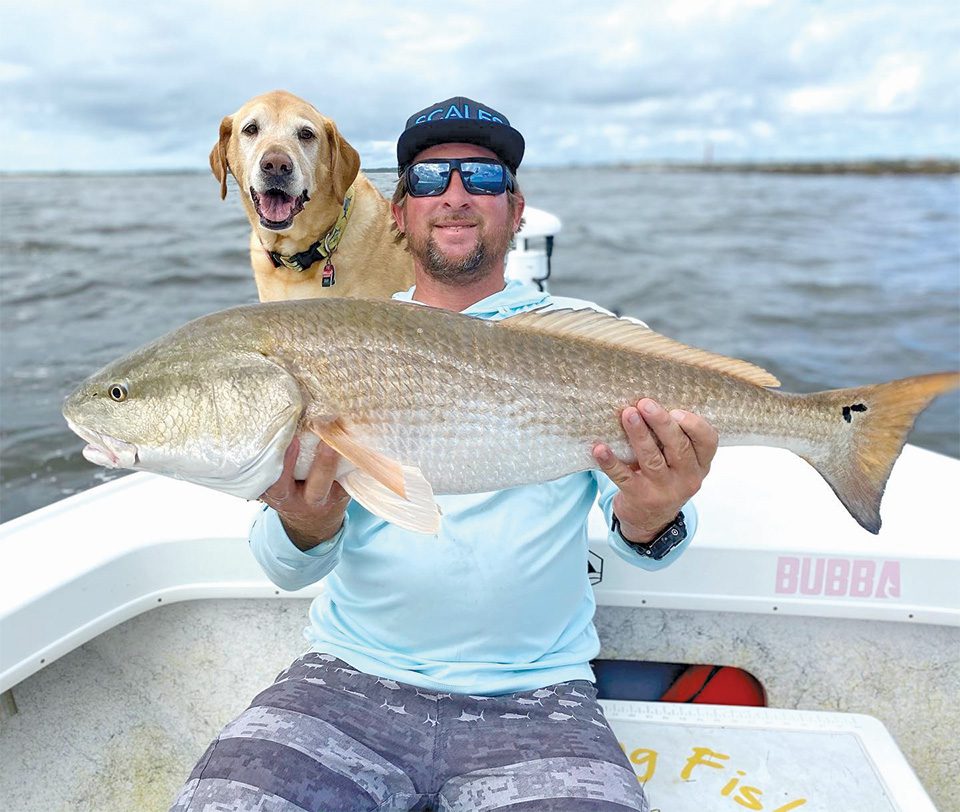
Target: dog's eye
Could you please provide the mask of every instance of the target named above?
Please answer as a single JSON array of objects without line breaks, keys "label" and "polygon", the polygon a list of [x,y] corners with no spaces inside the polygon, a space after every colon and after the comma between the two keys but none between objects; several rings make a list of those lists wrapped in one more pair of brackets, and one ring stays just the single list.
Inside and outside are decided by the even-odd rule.
[{"label": "dog's eye", "polygon": [[249,136],[253,136],[258,133],[259,129],[256,122],[250,122],[247,126],[243,128],[242,132]]},{"label": "dog's eye", "polygon": [[307,141],[311,140],[315,138],[315,134],[313,130],[307,127],[304,127],[299,131],[298,136],[300,140]]}]

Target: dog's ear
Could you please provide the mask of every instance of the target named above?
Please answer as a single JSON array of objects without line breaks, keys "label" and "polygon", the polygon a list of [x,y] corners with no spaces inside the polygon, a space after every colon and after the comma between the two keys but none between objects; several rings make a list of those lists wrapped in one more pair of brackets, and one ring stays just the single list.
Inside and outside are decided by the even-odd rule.
[{"label": "dog's ear", "polygon": [[340,134],[333,122],[328,122],[326,128],[331,150],[331,174],[335,194],[340,203],[344,200],[347,191],[358,175],[360,164],[360,155]]},{"label": "dog's ear", "polygon": [[227,192],[227,175],[230,169],[227,157],[227,146],[232,134],[233,120],[232,116],[227,116],[222,119],[219,130],[219,138],[211,150],[209,158],[210,166],[213,174],[221,184],[221,199],[225,199]]}]

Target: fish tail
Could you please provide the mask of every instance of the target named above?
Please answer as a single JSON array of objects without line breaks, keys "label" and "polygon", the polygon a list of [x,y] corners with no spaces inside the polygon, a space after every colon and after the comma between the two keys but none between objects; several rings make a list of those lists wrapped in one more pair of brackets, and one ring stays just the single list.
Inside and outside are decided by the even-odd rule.
[{"label": "fish tail", "polygon": [[935,397],[960,386],[960,371],[917,376],[876,385],[821,392],[810,396],[826,407],[833,430],[832,441],[824,444],[820,452],[805,453],[800,455],[818,471],[858,523],[871,533],[878,534],[881,524],[879,510],[881,499],[892,469],[918,416]]}]

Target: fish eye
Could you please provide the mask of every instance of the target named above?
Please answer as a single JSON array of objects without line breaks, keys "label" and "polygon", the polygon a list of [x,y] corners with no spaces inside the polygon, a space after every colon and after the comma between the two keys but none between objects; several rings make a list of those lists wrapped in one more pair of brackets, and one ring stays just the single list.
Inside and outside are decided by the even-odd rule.
[{"label": "fish eye", "polygon": [[243,133],[249,136],[254,136],[260,131],[256,122],[251,122],[242,129]]},{"label": "fish eye", "polygon": [[302,127],[298,133],[298,137],[303,141],[307,141],[311,140],[315,138],[315,134],[313,130],[308,127]]},{"label": "fish eye", "polygon": [[112,384],[108,389],[108,393],[112,400],[118,402],[122,402],[127,398],[128,390],[124,384]]}]

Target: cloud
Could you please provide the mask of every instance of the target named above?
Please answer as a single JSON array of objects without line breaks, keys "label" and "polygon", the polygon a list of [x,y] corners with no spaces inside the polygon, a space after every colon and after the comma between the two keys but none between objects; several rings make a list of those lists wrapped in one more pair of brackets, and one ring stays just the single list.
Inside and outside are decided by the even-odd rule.
[{"label": "cloud", "polygon": [[169,2],[135,7],[102,0],[73,4],[39,0],[0,11],[0,123],[6,136],[0,169],[203,168],[220,119],[255,94],[281,87],[303,96],[336,121],[369,166],[393,163],[393,144],[409,113],[433,101],[460,94],[482,99],[506,113],[527,137],[529,165],[675,158],[697,160],[709,141],[717,159],[805,158],[957,154],[960,24],[950,2],[866,0],[687,0],[683,2],[615,2],[592,8],[571,0],[542,3],[469,0],[454,7],[436,1],[401,7],[386,0],[351,3]]}]

